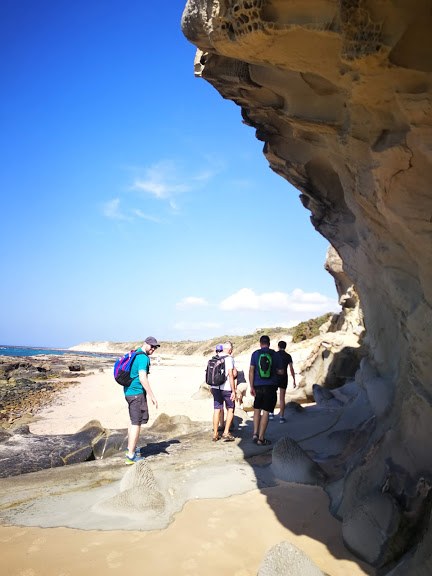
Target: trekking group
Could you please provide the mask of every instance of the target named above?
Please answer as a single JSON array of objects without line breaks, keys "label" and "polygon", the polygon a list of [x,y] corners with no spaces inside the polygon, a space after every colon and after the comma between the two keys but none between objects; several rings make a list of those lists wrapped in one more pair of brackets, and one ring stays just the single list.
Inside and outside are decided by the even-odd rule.
[{"label": "trekking group", "polygon": [[[272,442],[264,436],[270,419],[274,419],[274,410],[276,406],[278,388],[280,406],[279,423],[284,424],[285,394],[288,383],[288,366],[292,377],[294,389],[296,385],[292,358],[286,351],[286,342],[282,341],[278,342],[278,352],[270,348],[270,338],[264,334],[259,340],[260,348],[253,352],[250,362],[249,375],[250,393],[254,397],[253,434],[253,442],[260,446],[267,446]],[[155,337],[146,338],[141,348],[118,359],[114,368],[114,376],[117,382],[124,386],[125,398],[128,404],[130,423],[128,431],[128,444],[125,463],[132,464],[143,458],[136,448],[142,424],[147,424],[149,417],[148,396],[157,409],[158,404],[149,383],[148,376],[150,369],[150,357],[159,346]],[[236,394],[236,381],[239,375],[232,356],[233,346],[230,340],[216,346],[215,354],[208,362],[206,372],[206,383],[211,386],[214,407],[213,418],[213,443],[218,441],[231,442],[236,439],[231,433],[235,408]]]}]

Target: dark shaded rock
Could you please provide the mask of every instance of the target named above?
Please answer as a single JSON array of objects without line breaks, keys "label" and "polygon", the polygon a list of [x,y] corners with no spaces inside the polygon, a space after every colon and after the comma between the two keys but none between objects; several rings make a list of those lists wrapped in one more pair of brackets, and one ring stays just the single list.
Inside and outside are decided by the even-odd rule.
[{"label": "dark shaded rock", "polygon": [[[3,441],[0,445],[0,477],[14,476],[49,468],[68,465],[95,459],[93,449],[94,445],[99,443],[108,434],[98,421],[91,421],[75,434],[51,436],[45,435],[34,435],[29,432],[27,427],[22,427]],[[98,449],[98,454],[105,456],[114,452],[114,446],[121,446],[120,435],[117,440],[113,439],[109,444],[109,452]],[[121,437],[123,441],[127,433],[123,431]]]},{"label": "dark shaded rock", "polygon": [[70,365],[69,366],[69,371],[74,372],[81,372],[85,370],[85,368],[83,365],[79,364],[72,364]]},{"label": "dark shaded rock", "polygon": [[283,438],[276,443],[273,450],[271,467],[276,477],[284,481],[305,484],[323,485],[325,480],[325,475],[318,465],[310,459],[308,455],[303,451],[299,444],[290,438]]}]

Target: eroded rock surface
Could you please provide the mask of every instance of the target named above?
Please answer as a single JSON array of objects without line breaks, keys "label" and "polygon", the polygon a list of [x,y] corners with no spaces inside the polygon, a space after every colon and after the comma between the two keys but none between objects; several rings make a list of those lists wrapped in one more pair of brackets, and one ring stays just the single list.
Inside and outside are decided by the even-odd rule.
[{"label": "eroded rock surface", "polygon": [[[432,177],[432,14],[429,1],[402,2],[362,0],[319,0],[313,3],[290,0],[188,0],[181,23],[186,37],[198,47],[194,72],[208,81],[225,97],[241,106],[244,123],[254,127],[272,169],[293,184],[301,192],[300,201],[312,212],[311,222],[330,242],[343,261],[343,270],[358,294],[364,316],[366,353],[354,378],[362,395],[366,394],[374,416],[372,429],[360,430],[353,450],[347,452],[344,476],[337,479],[341,501],[338,512],[351,533],[347,540],[360,537],[367,511],[377,492],[386,494],[382,509],[397,510],[388,522],[381,522],[384,535],[376,552],[357,549],[358,554],[381,567],[413,561],[408,551],[429,537],[430,499],[428,490],[422,491],[422,507],[412,505],[417,485],[431,483],[432,373],[431,335],[432,317],[432,288],[431,243],[432,197],[429,184]],[[418,574],[431,561],[416,552]]]},{"label": "eroded rock surface", "polygon": [[306,554],[294,545],[288,542],[281,542],[270,549],[265,556],[257,576],[324,576],[322,572]]}]

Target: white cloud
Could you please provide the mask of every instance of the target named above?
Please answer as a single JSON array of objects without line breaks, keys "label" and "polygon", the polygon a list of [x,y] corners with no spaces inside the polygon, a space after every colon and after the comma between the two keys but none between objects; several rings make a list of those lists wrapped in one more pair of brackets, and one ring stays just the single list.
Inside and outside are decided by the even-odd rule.
[{"label": "white cloud", "polygon": [[103,204],[103,212],[105,216],[111,219],[122,220],[130,220],[130,217],[127,216],[120,211],[120,198],[116,198]]},{"label": "white cloud", "polygon": [[133,221],[135,217],[157,223],[162,222],[158,218],[148,214],[146,214],[139,209],[129,208],[127,212],[123,211],[120,206],[121,201],[119,198],[115,198],[107,202],[102,205],[102,209],[103,213],[107,218],[115,220],[126,221]]},{"label": "white cloud", "polygon": [[137,178],[132,185],[132,189],[147,193],[158,199],[165,200],[171,200],[173,196],[191,190],[191,186],[186,179],[181,177],[178,170],[173,162],[167,161],[162,161],[146,169],[144,178]]},{"label": "white cloud", "polygon": [[199,307],[208,306],[208,302],[203,298],[193,297],[185,297],[176,304],[176,307],[179,309],[195,308]]},{"label": "white cloud", "polygon": [[148,220],[156,223],[160,223],[162,221],[161,220],[153,216],[146,214],[145,214],[139,209],[134,209],[132,212],[138,217],[142,219]]},{"label": "white cloud", "polygon": [[236,293],[223,300],[218,307],[222,310],[229,311],[257,311],[268,312],[273,311],[286,312],[325,313],[325,312],[339,309],[338,305],[336,300],[325,296],[317,292],[307,293],[300,289],[296,289],[290,294],[280,292],[264,293],[259,295],[249,288],[243,288]]}]

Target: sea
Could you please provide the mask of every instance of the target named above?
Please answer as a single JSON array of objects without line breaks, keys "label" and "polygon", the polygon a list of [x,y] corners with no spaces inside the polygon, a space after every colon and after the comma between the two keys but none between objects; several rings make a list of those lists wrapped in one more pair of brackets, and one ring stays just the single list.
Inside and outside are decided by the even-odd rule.
[{"label": "sea", "polygon": [[74,354],[82,356],[105,357],[109,357],[116,358],[117,356],[113,354],[85,352],[75,351],[64,349],[38,348],[14,346],[0,345],[0,355],[9,356],[24,356],[47,355],[55,355]]}]

